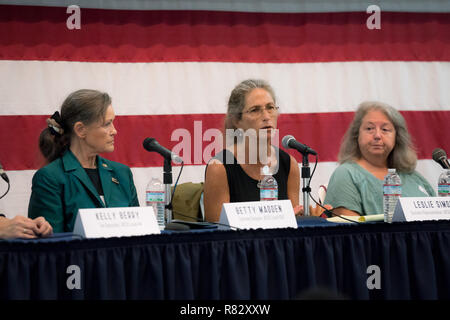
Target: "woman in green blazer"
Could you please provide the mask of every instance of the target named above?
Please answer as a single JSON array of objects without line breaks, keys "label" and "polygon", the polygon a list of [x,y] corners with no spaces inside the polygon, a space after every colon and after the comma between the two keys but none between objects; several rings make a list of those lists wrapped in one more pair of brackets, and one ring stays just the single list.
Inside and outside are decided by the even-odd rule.
[{"label": "woman in green blazer", "polygon": [[39,140],[40,150],[49,163],[35,173],[32,183],[32,192],[29,204],[28,215],[31,219],[42,215],[52,226],[54,232],[69,232],[73,231],[75,220],[79,209],[86,208],[117,207],[126,207],[139,206],[137,195],[130,168],[122,164],[102,158],[98,154],[114,151],[114,138],[117,132],[113,124],[115,116],[109,95],[95,90],[81,89],[68,96],[61,107],[61,114],[55,112],[51,118],[47,120],[48,128],[44,129]]}]

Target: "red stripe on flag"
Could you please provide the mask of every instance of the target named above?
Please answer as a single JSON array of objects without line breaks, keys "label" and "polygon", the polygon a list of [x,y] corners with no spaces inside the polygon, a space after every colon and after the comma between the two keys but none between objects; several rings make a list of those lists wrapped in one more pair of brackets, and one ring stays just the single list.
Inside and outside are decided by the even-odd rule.
[{"label": "red stripe on flag", "polygon": [[[212,142],[206,141],[205,134],[207,130],[212,128],[223,129],[224,115],[216,114],[198,114],[196,115],[122,116],[116,117],[115,125],[118,132],[115,145],[116,149],[113,153],[104,155],[106,158],[126,164],[131,167],[162,166],[162,157],[153,152],[147,152],[142,145],[143,140],[148,137],[153,137],[162,145],[170,149],[181,143],[190,143],[191,164],[201,164],[210,159],[203,159],[202,153]],[[279,119],[280,139],[287,134],[293,135],[297,140],[315,149],[319,154],[319,161],[336,161],[341,139],[353,117],[353,112],[337,112],[335,113],[298,114],[282,114]],[[0,151],[0,161],[7,170],[38,169],[43,163],[38,150],[38,137],[45,124],[45,116],[0,116],[0,137],[2,137],[2,147]],[[448,135],[444,135],[441,128],[446,128],[450,122],[450,111],[402,111],[408,124],[409,130],[417,147],[419,159],[430,159],[433,149],[439,147],[450,153],[450,142]],[[171,141],[172,133],[178,129],[189,133],[189,141],[181,137],[176,141]],[[290,150],[289,153],[293,155],[301,162],[301,158],[297,152]]]},{"label": "red stripe on flag", "polygon": [[383,61],[450,61],[450,13],[381,12],[381,30],[369,30],[365,24],[370,15],[364,12],[312,13],[245,13],[241,12],[109,10],[81,8],[81,30],[69,30],[66,26],[66,21],[70,16],[64,7],[44,7],[0,5],[0,60],[50,60],[106,62],[176,62],[199,61],[242,62],[287,62],[364,61],[370,60]]}]

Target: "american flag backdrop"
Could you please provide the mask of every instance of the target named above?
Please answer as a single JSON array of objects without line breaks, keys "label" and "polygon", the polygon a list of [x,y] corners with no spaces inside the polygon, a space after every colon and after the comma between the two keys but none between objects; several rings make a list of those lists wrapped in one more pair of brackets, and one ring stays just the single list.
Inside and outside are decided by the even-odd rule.
[{"label": "american flag backdrop", "polygon": [[[320,184],[326,184],[335,167],[341,139],[358,104],[367,100],[377,100],[388,103],[400,110],[406,119],[417,149],[419,160],[417,169],[435,188],[441,169],[431,158],[432,149],[439,147],[450,153],[450,1],[359,1],[246,0],[224,1],[147,1],[141,0],[31,1],[0,1],[0,160],[11,181],[11,191],[0,202],[0,210],[10,217],[27,213],[33,173],[44,164],[38,149],[38,135],[46,125],[45,119],[58,110],[65,97],[76,89],[89,88],[108,92],[112,96],[118,133],[114,152],[103,157],[126,164],[132,168],[140,202],[143,206],[145,187],[152,176],[162,177],[162,157],[143,150],[142,143],[146,137],[154,137],[164,146],[179,151],[186,163],[179,182],[203,182],[205,167],[217,129],[222,131],[228,96],[235,85],[246,78],[263,78],[274,87],[282,113],[279,119],[280,138],[289,134],[318,151],[319,163],[311,183],[314,194]],[[380,11],[366,11],[370,5],[377,5]],[[6,184],[0,180],[0,195],[6,190]],[[174,182],[180,169],[178,165],[173,168]],[[301,157],[293,151],[289,152],[301,163]],[[379,28],[371,28],[375,20]]]}]

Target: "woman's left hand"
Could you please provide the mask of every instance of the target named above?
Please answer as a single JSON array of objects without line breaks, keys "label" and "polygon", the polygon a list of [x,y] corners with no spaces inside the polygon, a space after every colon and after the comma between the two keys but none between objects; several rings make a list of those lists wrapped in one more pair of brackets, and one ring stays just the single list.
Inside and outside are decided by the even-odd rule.
[{"label": "woman's left hand", "polygon": [[53,234],[53,229],[51,225],[46,221],[44,217],[39,217],[33,220],[36,224],[37,230],[35,231],[36,235],[40,236],[41,237],[47,237]]}]

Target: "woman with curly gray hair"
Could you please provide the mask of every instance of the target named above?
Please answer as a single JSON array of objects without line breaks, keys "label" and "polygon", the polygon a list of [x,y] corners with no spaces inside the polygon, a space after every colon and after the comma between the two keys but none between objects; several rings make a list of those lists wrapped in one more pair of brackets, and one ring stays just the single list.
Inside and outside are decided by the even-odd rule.
[{"label": "woman with curly gray hair", "polygon": [[383,212],[383,180],[389,168],[395,168],[401,177],[402,183],[402,197],[435,196],[434,190],[425,178],[415,171],[417,156],[409,134],[405,120],[397,110],[387,104],[375,101],[368,101],[360,104],[356,112],[353,120],[343,138],[338,157],[340,165],[331,176],[327,190],[327,194],[324,202],[334,207],[334,213],[342,215],[364,215],[379,214]]}]

